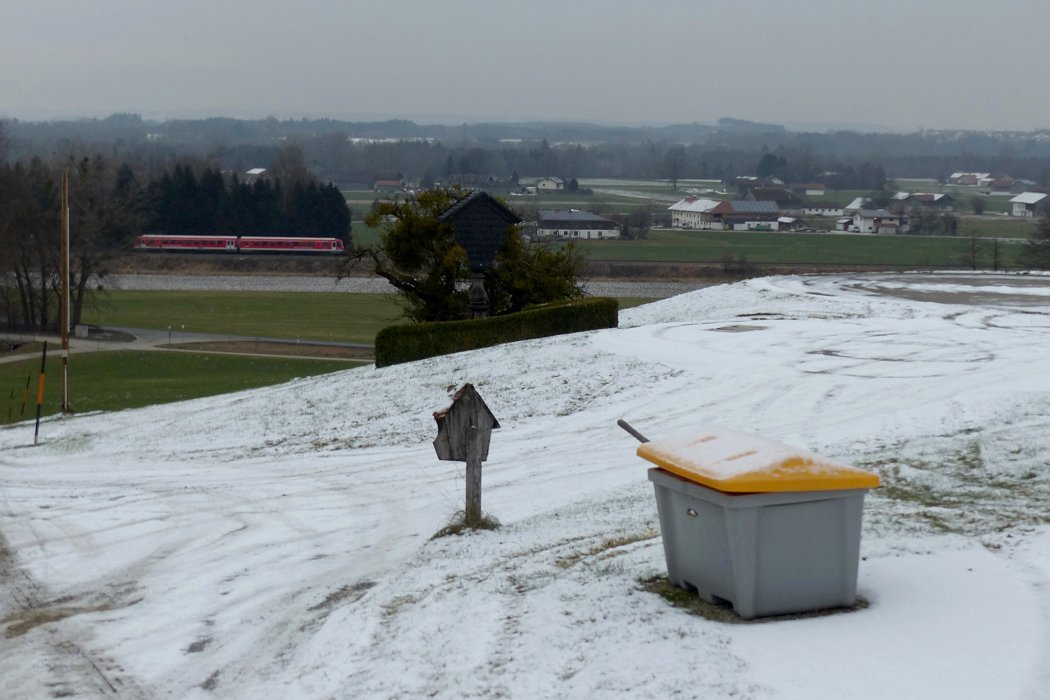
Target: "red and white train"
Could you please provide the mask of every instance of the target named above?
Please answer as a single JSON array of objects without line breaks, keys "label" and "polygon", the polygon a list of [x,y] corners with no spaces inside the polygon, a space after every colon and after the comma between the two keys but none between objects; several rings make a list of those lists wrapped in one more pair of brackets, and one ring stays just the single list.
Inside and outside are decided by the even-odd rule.
[{"label": "red and white train", "polygon": [[137,250],[163,252],[261,253],[300,254],[320,254],[335,255],[345,253],[344,242],[336,238],[306,237],[287,237],[216,235],[176,235],[144,234],[136,236],[133,247]]}]

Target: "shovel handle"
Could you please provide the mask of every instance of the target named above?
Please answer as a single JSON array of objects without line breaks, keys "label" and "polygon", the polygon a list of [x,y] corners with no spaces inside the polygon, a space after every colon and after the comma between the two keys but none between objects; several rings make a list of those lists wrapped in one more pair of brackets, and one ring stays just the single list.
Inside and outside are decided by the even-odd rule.
[{"label": "shovel handle", "polygon": [[646,443],[650,441],[622,418],[617,421],[617,425],[633,436],[641,443]]}]

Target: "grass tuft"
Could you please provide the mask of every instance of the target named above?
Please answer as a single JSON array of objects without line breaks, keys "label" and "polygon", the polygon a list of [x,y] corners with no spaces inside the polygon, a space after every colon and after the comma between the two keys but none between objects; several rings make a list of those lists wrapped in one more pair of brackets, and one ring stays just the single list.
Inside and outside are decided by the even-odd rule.
[{"label": "grass tuft", "polygon": [[489,514],[483,513],[480,518],[473,520],[468,520],[464,511],[458,511],[452,517],[447,525],[434,534],[431,538],[432,540],[453,535],[461,535],[470,530],[497,530],[501,525],[500,521]]}]

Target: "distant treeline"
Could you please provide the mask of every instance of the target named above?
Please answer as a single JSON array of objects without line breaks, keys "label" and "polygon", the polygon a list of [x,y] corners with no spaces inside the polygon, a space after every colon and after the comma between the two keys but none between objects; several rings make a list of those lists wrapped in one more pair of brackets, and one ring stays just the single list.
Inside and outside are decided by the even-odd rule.
[{"label": "distant treeline", "polygon": [[727,180],[736,176],[756,174],[767,155],[778,159],[775,174],[792,182],[821,182],[844,189],[869,189],[880,170],[887,178],[918,177],[942,179],[954,171],[979,171],[1050,184],[1050,131],[1025,132],[922,131],[906,134],[845,131],[791,132],[780,126],[722,118],[716,125],[685,124],[656,127],[620,127],[581,123],[485,123],[429,126],[405,120],[354,122],[331,120],[243,120],[223,118],[153,122],[130,113],[105,118],[58,122],[8,122],[8,159],[67,152],[73,147],[107,153],[148,170],[168,169],[188,159],[220,171],[241,172],[257,167],[270,168],[290,145],[300,150],[307,169],[320,180],[348,187],[367,187],[375,178],[398,174],[413,182],[432,183],[447,175],[472,173],[505,177],[557,175],[566,178],[604,177]]},{"label": "distant treeline", "polygon": [[350,211],[338,187],[331,184],[321,184],[312,177],[307,180],[297,179],[287,186],[279,179],[273,180],[261,178],[251,182],[242,181],[236,175],[227,177],[217,170],[208,167],[198,177],[189,165],[178,165],[149,184],[144,203],[146,224],[143,231],[154,233],[268,235],[337,237],[349,244]]},{"label": "distant treeline", "polygon": [[300,152],[294,146],[283,148],[276,156],[268,176],[249,183],[199,162],[175,164],[166,169],[145,159],[124,159],[69,147],[64,155],[15,159],[5,157],[6,131],[0,124],[0,325],[24,329],[56,329],[63,276],[61,272],[61,196],[63,179],[68,179],[71,320],[79,325],[85,302],[101,287],[113,260],[130,249],[137,232],[209,234],[291,235],[337,237],[349,243],[350,211],[337,186],[320,183],[303,165]]}]

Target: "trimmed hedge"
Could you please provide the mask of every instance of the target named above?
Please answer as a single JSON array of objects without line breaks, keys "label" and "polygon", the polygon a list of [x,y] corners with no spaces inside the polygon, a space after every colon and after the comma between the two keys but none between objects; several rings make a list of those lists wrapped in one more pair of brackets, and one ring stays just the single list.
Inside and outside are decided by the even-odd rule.
[{"label": "trimmed hedge", "polygon": [[375,364],[380,367],[463,351],[483,348],[509,342],[618,326],[618,302],[614,298],[594,297],[573,301],[539,306],[516,313],[482,319],[392,326],[381,329],[375,338]]}]

